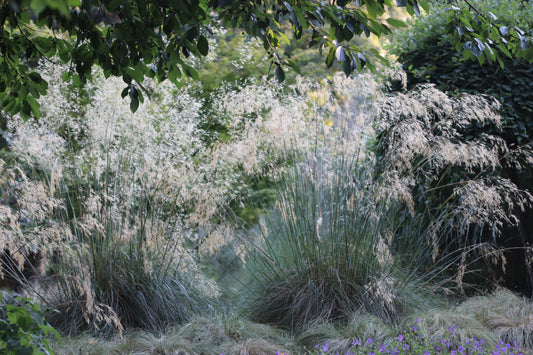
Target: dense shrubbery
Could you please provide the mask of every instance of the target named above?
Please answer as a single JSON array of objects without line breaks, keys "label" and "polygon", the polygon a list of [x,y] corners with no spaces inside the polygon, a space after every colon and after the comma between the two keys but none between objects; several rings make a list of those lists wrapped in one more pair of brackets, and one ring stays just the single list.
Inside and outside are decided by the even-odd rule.
[{"label": "dense shrubbery", "polygon": [[[490,283],[497,283],[506,263],[502,251],[502,236],[508,227],[520,224],[519,213],[529,206],[533,200],[531,194],[500,174],[506,162],[515,163],[511,148],[501,136],[501,117],[498,111],[500,105],[496,100],[465,94],[460,97],[449,97],[431,85],[422,85],[404,94],[397,93],[387,96],[382,103],[378,120],[379,139],[376,147],[379,160],[379,177],[383,184],[390,187],[389,200],[394,203],[399,203],[395,220],[395,247],[399,250],[419,250],[425,245],[427,250],[419,254],[416,264],[423,269],[436,263],[446,270],[457,272],[457,283],[478,287],[485,283],[480,278],[487,278]],[[484,271],[472,278],[471,271],[480,268]]]},{"label": "dense shrubbery", "polygon": [[[463,58],[451,44],[451,37],[444,32],[446,17],[442,12],[446,5],[434,8],[431,14],[414,23],[412,29],[397,36],[392,52],[398,56],[398,60],[404,67],[408,74],[408,83],[411,88],[421,82],[435,83],[441,90],[454,93],[467,92],[473,94],[486,94],[495,97],[502,103],[503,125],[506,140],[521,145],[530,143],[533,132],[533,122],[529,118],[533,113],[533,65],[524,60],[511,60],[503,52],[504,68],[497,62],[480,64]],[[478,0],[473,2],[481,11],[491,11],[498,19],[499,23],[510,27],[518,26],[526,31],[533,27],[533,8],[531,3],[517,0],[505,2],[493,0]],[[495,47],[495,51],[502,51]]]},{"label": "dense shrubbery", "polygon": [[[468,97],[463,93],[491,95],[502,104],[494,107],[495,112],[501,112],[499,122],[490,123],[491,113],[474,102],[469,103],[471,121],[450,131],[439,128],[446,122],[455,125],[455,111],[446,111],[446,99],[440,103],[434,100],[434,108],[428,108],[432,120],[426,127],[436,139],[451,141],[448,147],[465,152],[462,158],[434,169],[430,158],[422,151],[420,156],[413,155],[409,160],[410,165],[422,174],[414,174],[413,187],[417,198],[413,200],[418,212],[425,210],[421,215],[414,215],[423,230],[453,230],[452,225],[438,222],[447,214],[446,220],[452,223],[456,209],[462,215],[461,204],[467,201],[460,196],[462,191],[484,193],[487,199],[492,190],[495,199],[492,206],[508,204],[499,216],[492,214],[479,215],[484,208],[488,208],[487,200],[479,205],[478,214],[470,210],[472,223],[461,226],[450,245],[451,236],[443,243],[437,243],[441,252],[451,246],[450,251],[465,251],[478,243],[491,242],[498,248],[504,250],[507,257],[505,284],[509,287],[529,293],[533,286],[533,272],[527,260],[531,252],[529,245],[533,239],[532,231],[533,212],[529,201],[520,198],[520,192],[532,191],[531,177],[533,164],[533,148],[532,144],[533,124],[531,117],[533,113],[533,66],[522,60],[513,61],[500,52],[504,62],[504,69],[497,62],[480,65],[464,59],[451,44],[451,37],[444,32],[446,17],[445,4],[435,8],[433,13],[415,22],[409,30],[397,36],[393,50],[407,72],[409,90],[421,83],[430,82],[449,94],[459,96],[458,101]],[[518,26],[528,31],[533,23],[531,2],[480,0],[472,3],[482,11],[491,11],[503,25]],[[446,154],[440,142],[429,142],[430,152]],[[422,91],[415,89],[409,96],[418,97]],[[494,250],[484,250],[494,257],[501,252]],[[490,152],[494,159],[488,163],[485,152]],[[499,274],[491,274],[494,280],[498,279]],[[423,99],[422,105],[426,105],[427,99]]]}]

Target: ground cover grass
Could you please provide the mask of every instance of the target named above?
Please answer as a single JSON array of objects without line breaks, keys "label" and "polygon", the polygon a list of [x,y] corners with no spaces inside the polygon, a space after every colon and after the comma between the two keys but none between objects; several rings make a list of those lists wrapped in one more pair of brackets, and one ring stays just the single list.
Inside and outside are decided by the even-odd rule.
[{"label": "ground cover grass", "polygon": [[[495,320],[486,315],[506,310],[511,315],[514,308],[531,308],[531,302],[502,289],[490,295],[467,299],[447,308],[444,304],[407,315],[396,327],[385,323],[369,313],[361,311],[353,313],[345,322],[315,321],[296,333],[271,326],[252,322],[237,314],[225,315],[208,315],[195,318],[183,325],[170,327],[158,335],[141,330],[132,330],[125,332],[123,337],[100,338],[89,335],[74,337],[63,337],[61,343],[52,343],[55,354],[104,354],[108,353],[141,354],[320,354],[440,354],[530,354],[533,350],[529,341],[533,333],[533,326],[511,327],[505,319]],[[501,330],[511,328],[522,334],[511,339]]]}]

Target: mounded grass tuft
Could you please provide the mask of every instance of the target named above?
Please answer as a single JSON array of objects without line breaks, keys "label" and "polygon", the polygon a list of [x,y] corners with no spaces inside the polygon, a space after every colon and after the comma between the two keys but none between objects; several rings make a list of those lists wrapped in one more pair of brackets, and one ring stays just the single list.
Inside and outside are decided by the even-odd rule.
[{"label": "mounded grass tuft", "polygon": [[86,336],[72,337],[65,337],[65,341],[54,345],[54,350],[58,355],[77,354],[109,354],[114,353],[141,354],[202,354],[209,355],[222,353],[227,355],[234,354],[274,354],[278,351],[294,354],[300,353],[302,349],[295,344],[293,338],[286,332],[272,327],[229,316],[199,316],[194,318],[188,323],[181,326],[169,327],[165,332],[158,334],[140,330],[126,330],[122,338],[117,337],[110,339],[99,339]]},{"label": "mounded grass tuft", "polygon": [[301,162],[281,179],[276,207],[262,225],[260,234],[251,238],[250,256],[245,265],[251,278],[246,291],[250,300],[249,309],[255,320],[294,329],[319,319],[329,320],[346,319],[352,312],[362,309],[389,323],[393,323],[408,308],[409,300],[417,286],[411,283],[413,274],[400,265],[401,258],[393,257],[390,251],[385,206],[376,202],[376,192],[371,177],[371,163],[358,155],[328,152],[316,153],[307,159],[294,159]]},{"label": "mounded grass tuft", "polygon": [[507,289],[499,289],[490,295],[473,297],[461,304],[457,309],[457,313],[467,312],[492,331],[502,340],[507,343],[511,343],[516,342],[520,348],[525,348],[533,350],[533,303],[529,299],[520,296]]}]

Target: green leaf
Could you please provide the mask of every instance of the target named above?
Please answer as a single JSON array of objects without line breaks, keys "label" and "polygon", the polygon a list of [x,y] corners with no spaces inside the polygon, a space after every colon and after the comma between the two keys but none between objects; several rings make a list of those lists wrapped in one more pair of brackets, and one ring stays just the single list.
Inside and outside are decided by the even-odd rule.
[{"label": "green leaf", "polygon": [[338,46],[335,51],[335,55],[337,62],[341,63],[345,61],[346,57],[344,48],[342,46]]},{"label": "green leaf", "polygon": [[285,79],[285,74],[283,70],[280,65],[277,65],[275,72],[275,75],[278,81],[278,82],[282,83]]},{"label": "green leaf", "polygon": [[192,67],[184,63],[181,64],[181,65],[186,75],[190,77],[195,80],[199,80],[199,75],[197,71]]},{"label": "green leaf", "polygon": [[354,69],[352,65],[352,61],[348,56],[347,60],[344,60],[343,65],[343,70],[346,75],[347,76],[348,76],[352,73]]},{"label": "green leaf", "polygon": [[32,39],[32,43],[37,47],[43,52],[45,53],[49,51],[53,48],[53,43],[51,39],[46,37],[36,37]]},{"label": "green leaf", "polygon": [[[124,69],[124,72],[132,78],[138,83],[142,83],[144,79],[144,69],[142,68],[136,67],[138,68],[132,68],[128,67]],[[123,79],[127,82],[129,82],[125,80],[127,79]]]},{"label": "green leaf", "polygon": [[200,36],[198,40],[197,47],[197,48],[201,55],[206,56],[208,56],[207,55],[209,51],[209,47],[207,39],[203,36]]},{"label": "green leaf", "polygon": [[409,26],[403,21],[396,19],[392,18],[388,18],[386,21],[392,26],[396,28],[405,28]]},{"label": "green leaf", "polygon": [[32,0],[31,3],[31,7],[36,14],[40,14],[46,7],[47,3],[46,0]]},{"label": "green leaf", "polygon": [[127,87],[123,89],[121,93],[121,97],[124,98],[128,95],[130,88],[128,85]]},{"label": "green leaf", "polygon": [[139,106],[139,100],[138,96],[130,95],[131,99],[130,104],[130,110],[134,113],[136,112]]},{"label": "green leaf", "polygon": [[108,3],[107,8],[108,10],[112,12],[116,11],[119,7],[121,4],[123,0],[112,0]]},{"label": "green leaf", "polygon": [[513,57],[511,53],[509,51],[506,46],[502,44],[499,44],[497,45],[498,47],[502,52],[503,53],[508,57],[512,59],[513,59]]},{"label": "green leaf", "polygon": [[27,96],[26,99],[31,109],[31,111],[34,117],[38,119],[41,118],[40,106],[36,100],[31,96]]},{"label": "green leaf", "polygon": [[335,53],[336,49],[335,47],[331,47],[327,57],[326,58],[326,65],[329,69],[332,66],[334,58],[335,58]]},{"label": "green leaf", "polygon": [[290,41],[287,36],[280,32],[278,34],[281,39],[288,45],[290,45]]}]

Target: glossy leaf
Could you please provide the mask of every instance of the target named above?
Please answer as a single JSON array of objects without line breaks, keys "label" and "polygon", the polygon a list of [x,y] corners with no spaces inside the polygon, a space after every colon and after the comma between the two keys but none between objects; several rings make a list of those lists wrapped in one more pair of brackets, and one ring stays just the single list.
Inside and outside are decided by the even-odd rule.
[{"label": "glossy leaf", "polygon": [[275,73],[276,79],[277,77],[278,82],[284,82],[285,78],[285,74],[283,70],[279,64],[276,68]]}]

